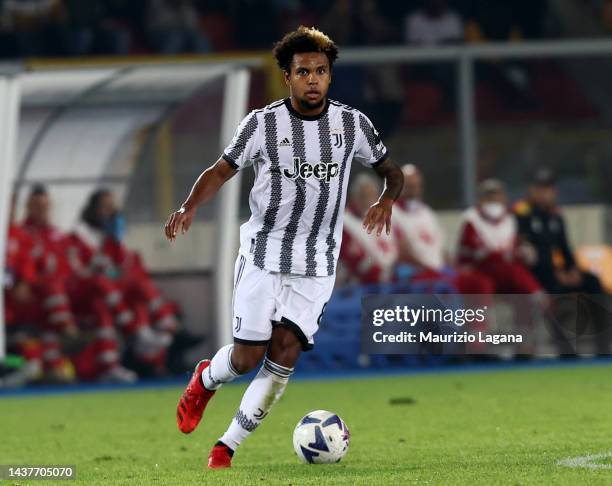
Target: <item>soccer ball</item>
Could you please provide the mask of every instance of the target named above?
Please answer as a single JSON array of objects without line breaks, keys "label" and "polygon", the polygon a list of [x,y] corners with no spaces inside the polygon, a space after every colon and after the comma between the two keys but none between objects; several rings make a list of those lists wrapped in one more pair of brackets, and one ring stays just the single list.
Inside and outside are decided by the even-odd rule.
[{"label": "soccer ball", "polygon": [[293,439],[294,449],[297,455],[303,462],[320,464],[325,463],[335,463],[340,461],[348,451],[350,434],[347,426],[339,416],[329,411],[319,410],[309,413],[301,419],[294,430]]}]

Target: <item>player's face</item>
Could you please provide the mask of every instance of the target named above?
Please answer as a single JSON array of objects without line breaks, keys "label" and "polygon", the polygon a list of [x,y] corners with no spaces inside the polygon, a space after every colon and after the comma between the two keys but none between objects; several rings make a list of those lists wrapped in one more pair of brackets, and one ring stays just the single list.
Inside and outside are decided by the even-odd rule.
[{"label": "player's face", "polygon": [[324,53],[314,52],[310,53],[304,53],[294,54],[290,72],[285,72],[285,81],[290,90],[290,94],[304,111],[311,111],[321,107],[325,102],[331,80],[331,71],[328,58]]},{"label": "player's face", "polygon": [[42,225],[46,225],[50,223],[51,203],[49,196],[45,194],[39,194],[30,197],[27,207],[27,217],[32,220],[35,224]]},{"label": "player's face", "polygon": [[556,204],[557,192],[556,188],[553,186],[546,186],[532,185],[529,189],[529,193],[530,199],[535,205],[544,209],[548,209],[552,207]]}]

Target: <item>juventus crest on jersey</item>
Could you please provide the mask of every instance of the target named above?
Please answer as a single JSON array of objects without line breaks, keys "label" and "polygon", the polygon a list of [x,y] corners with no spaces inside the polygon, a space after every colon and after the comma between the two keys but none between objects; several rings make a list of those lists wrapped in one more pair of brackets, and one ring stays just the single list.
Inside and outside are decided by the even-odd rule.
[{"label": "juventus crest on jersey", "polygon": [[334,274],[341,244],[343,217],[350,169],[353,158],[365,166],[375,166],[386,158],[387,150],[369,119],[359,111],[329,99],[321,114],[314,116],[304,116],[294,110],[288,98],[249,113],[240,124],[232,141],[224,151],[223,158],[237,170],[253,165],[255,173],[255,180],[249,199],[252,216],[240,229],[240,251],[258,267],[269,271],[310,276],[328,276]]}]

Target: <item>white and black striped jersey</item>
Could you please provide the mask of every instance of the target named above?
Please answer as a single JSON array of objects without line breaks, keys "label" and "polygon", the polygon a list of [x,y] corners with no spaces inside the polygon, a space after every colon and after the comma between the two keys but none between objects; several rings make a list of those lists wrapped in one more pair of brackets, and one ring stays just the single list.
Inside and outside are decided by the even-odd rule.
[{"label": "white and black striped jersey", "polygon": [[260,268],[268,271],[313,276],[328,276],[334,274],[341,244],[343,219],[351,163],[354,159],[366,166],[375,166],[386,158],[387,150],[369,119],[359,111],[329,99],[321,114],[314,116],[304,116],[294,110],[288,98],[253,111],[244,118],[222,156],[233,168],[240,169],[253,165],[255,173],[255,181],[249,197],[251,217],[240,229],[240,252]]}]

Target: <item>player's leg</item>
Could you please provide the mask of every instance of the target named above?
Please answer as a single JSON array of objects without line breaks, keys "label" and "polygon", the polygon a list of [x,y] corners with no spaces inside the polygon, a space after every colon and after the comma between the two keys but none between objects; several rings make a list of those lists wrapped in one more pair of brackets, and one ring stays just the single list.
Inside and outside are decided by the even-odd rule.
[{"label": "player's leg", "polygon": [[239,409],[226,432],[211,452],[209,459],[209,468],[230,467],[232,453],[261,423],[282,395],[302,351],[310,350],[313,346],[313,337],[318,329],[318,323],[333,288],[334,277],[303,277],[290,275],[280,277],[280,285],[274,318],[274,328],[263,365],[243,396]]},{"label": "player's leg", "polygon": [[190,381],[179,402],[177,409],[177,423],[180,430],[184,433],[190,433],[196,428],[201,419],[207,404],[217,390],[224,383],[230,382],[240,375],[247,373],[256,367],[265,354],[266,345],[248,345],[236,343],[224,346],[218,350],[212,360],[202,360],[197,365]]},{"label": "player's leg", "polygon": [[223,347],[219,349],[202,374],[202,383],[205,388],[212,391],[216,390],[224,383],[231,381],[240,375],[245,374],[257,367],[264,355],[268,344],[248,344],[234,343]]},{"label": "player's leg", "polygon": [[203,360],[198,363],[189,384],[179,402],[177,410],[177,422],[180,430],[185,433],[191,432],[198,424],[208,402],[220,386],[253,369],[261,362],[271,337],[272,331],[271,319],[275,309],[278,291],[277,276],[264,271],[246,261],[245,257],[239,256],[235,269],[233,308],[233,328],[234,344],[229,344],[218,350],[212,360]]},{"label": "player's leg", "polygon": [[262,422],[283,394],[302,350],[302,343],[293,330],[286,327],[276,326],[273,331],[271,340],[263,363],[258,373],[245,391],[238,410],[229,427],[214,447],[209,457],[209,468],[215,468],[229,467],[234,452],[238,447]]}]

